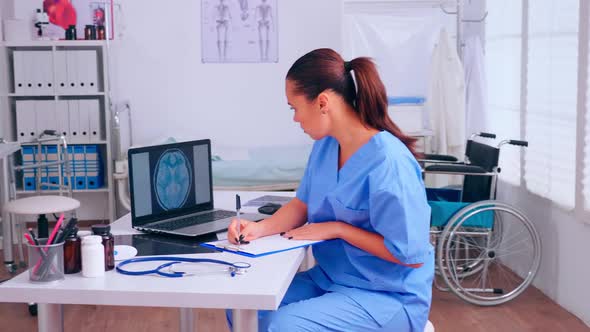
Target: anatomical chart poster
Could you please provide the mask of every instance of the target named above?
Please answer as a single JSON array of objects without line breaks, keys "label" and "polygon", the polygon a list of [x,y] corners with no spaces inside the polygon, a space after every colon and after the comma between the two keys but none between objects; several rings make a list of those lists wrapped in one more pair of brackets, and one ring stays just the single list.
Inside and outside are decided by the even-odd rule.
[{"label": "anatomical chart poster", "polygon": [[201,46],[203,63],[246,62],[255,63],[278,62],[278,35],[277,12],[277,0],[201,0],[201,27],[202,41]]}]

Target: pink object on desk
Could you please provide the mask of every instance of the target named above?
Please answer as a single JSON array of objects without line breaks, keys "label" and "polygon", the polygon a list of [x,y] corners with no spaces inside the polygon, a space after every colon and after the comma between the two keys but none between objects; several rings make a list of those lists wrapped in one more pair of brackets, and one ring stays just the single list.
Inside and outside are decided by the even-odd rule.
[{"label": "pink object on desk", "polygon": [[[57,233],[60,228],[64,218],[64,214],[62,213],[55,226],[50,236],[47,241],[46,245],[51,245]],[[33,271],[37,272],[40,266],[41,262],[41,260],[39,260],[36,264]],[[41,249],[41,248],[38,250],[42,250],[46,253],[48,252],[49,248]],[[28,234],[25,234],[26,238]],[[32,243],[33,246],[36,243]]]},{"label": "pink object on desk", "polygon": [[64,214],[62,213],[55,226],[47,242],[48,245],[52,244],[53,240],[54,240],[57,233],[60,228],[62,223],[64,219]]}]

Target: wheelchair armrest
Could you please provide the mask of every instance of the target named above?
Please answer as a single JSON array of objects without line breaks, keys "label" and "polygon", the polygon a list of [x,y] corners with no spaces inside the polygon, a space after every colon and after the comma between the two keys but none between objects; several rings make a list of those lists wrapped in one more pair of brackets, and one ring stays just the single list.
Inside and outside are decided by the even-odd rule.
[{"label": "wheelchair armrest", "polygon": [[424,158],[422,159],[425,159],[429,161],[435,161],[452,162],[456,162],[459,160],[455,157],[450,155],[430,154],[424,154]]},{"label": "wheelchair armrest", "polygon": [[426,172],[436,173],[437,172],[451,173],[464,174],[480,174],[487,173],[487,171],[481,167],[477,166],[469,165],[442,164],[441,164],[436,164],[438,165],[433,165],[425,167],[424,170]]},{"label": "wheelchair armrest", "polygon": [[457,165],[462,165],[466,164],[462,161],[444,161],[440,160],[422,159],[418,159],[418,162],[422,164],[423,165],[427,164],[431,165],[438,164]]}]

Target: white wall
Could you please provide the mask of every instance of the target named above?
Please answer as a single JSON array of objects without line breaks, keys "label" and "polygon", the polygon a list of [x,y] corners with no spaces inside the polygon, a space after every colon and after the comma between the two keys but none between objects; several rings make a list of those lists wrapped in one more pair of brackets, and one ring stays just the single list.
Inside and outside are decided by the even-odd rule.
[{"label": "white wall", "polygon": [[182,140],[194,138],[212,138],[214,143],[236,146],[309,143],[310,141],[294,123],[284,93],[284,77],[289,67],[298,57],[315,48],[328,47],[340,50],[340,35],[341,5],[339,0],[319,1],[279,1],[278,16],[279,42],[279,62],[260,64],[202,64],[200,44],[200,0],[180,0],[164,5],[162,1],[148,0],[125,0],[123,6],[125,31],[123,40],[117,41],[113,47],[112,68],[112,84],[116,99],[130,99],[132,107],[132,113],[134,144],[144,144],[171,136]]},{"label": "white wall", "polygon": [[588,264],[588,253],[590,253],[590,224],[585,224],[581,218],[565,211],[548,200],[530,193],[524,188],[512,186],[502,181],[499,185],[499,200],[511,203],[523,210],[525,214],[534,224],[540,234],[542,245],[542,258],[539,272],[534,281],[534,285],[559,304],[583,320],[590,327],[590,264]]},{"label": "white wall", "polygon": [[[200,21],[201,0],[176,0],[172,2],[164,2],[157,0],[126,0],[117,2],[122,6],[122,14],[117,17],[124,27],[123,38],[112,43],[111,69],[111,79],[114,101],[130,100],[132,109],[133,133],[134,144],[149,144],[172,136],[181,140],[197,138],[211,138],[214,143],[231,146],[306,144],[311,142],[294,123],[284,95],[284,77],[291,64],[300,56],[318,47],[331,47],[340,52],[341,0],[322,0],[278,1],[279,63],[251,64],[201,64]],[[14,0],[16,16],[24,18],[38,6],[41,0]]]}]

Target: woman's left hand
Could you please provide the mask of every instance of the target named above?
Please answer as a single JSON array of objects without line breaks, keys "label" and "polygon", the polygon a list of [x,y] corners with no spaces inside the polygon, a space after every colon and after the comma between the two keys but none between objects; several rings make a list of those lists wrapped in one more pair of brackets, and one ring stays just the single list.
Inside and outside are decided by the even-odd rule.
[{"label": "woman's left hand", "polygon": [[340,231],[343,224],[342,222],[334,221],[332,222],[328,222],[314,223],[306,224],[298,228],[292,229],[281,236],[289,239],[298,240],[328,240],[335,239],[340,237]]}]

